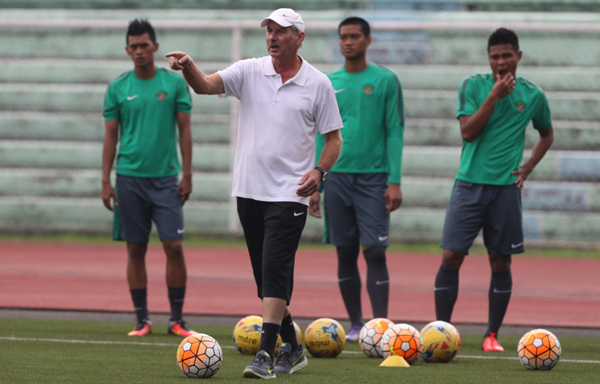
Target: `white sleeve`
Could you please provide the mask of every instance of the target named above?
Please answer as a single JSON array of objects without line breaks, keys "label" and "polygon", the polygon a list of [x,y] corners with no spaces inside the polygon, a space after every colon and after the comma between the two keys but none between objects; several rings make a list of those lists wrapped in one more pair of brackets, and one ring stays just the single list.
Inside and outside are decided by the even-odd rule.
[{"label": "white sleeve", "polygon": [[323,81],[320,85],[318,101],[316,104],[315,115],[315,120],[318,131],[322,134],[339,129],[343,127],[342,119],[340,115],[338,106],[333,87],[329,79],[325,77],[326,81]]},{"label": "white sleeve", "polygon": [[231,65],[227,68],[223,70],[218,71],[223,81],[225,93],[218,96],[220,97],[227,97],[232,96],[240,99],[244,83],[244,76],[247,64],[247,60],[241,60]]}]

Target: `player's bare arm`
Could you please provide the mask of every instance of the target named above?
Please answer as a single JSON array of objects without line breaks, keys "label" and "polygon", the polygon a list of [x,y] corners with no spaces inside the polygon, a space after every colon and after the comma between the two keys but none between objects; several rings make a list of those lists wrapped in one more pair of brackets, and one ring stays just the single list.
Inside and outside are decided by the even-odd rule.
[{"label": "player's bare arm", "polygon": [[394,183],[390,183],[387,189],[385,194],[386,206],[386,215],[389,215],[393,211],[397,209],[401,206],[403,198],[402,190],[401,185]]},{"label": "player's bare arm", "polygon": [[224,85],[221,76],[217,73],[207,76],[204,73],[195,63],[191,57],[184,52],[179,51],[175,51],[166,54],[165,56],[169,58],[169,65],[172,70],[181,70],[186,81],[194,91],[197,94],[220,94],[224,93]]},{"label": "player's bare arm", "polygon": [[180,149],[182,157],[182,165],[183,173],[179,185],[178,190],[182,206],[187,201],[192,191],[192,147],[191,122],[191,115],[188,113],[177,112],[176,116],[179,132]]},{"label": "player's bare arm", "polygon": [[111,211],[113,211],[113,204],[118,205],[115,192],[110,180],[110,175],[115,156],[116,156],[116,148],[118,140],[118,136],[119,120],[109,120],[105,122],[105,133],[103,145],[102,160],[102,176],[101,178],[102,190],[101,194],[104,206]]},{"label": "player's bare arm", "polygon": [[540,136],[533,147],[530,158],[518,169],[511,173],[518,176],[515,182],[518,188],[523,188],[525,182],[529,175],[545,155],[552,144],[554,139],[553,128],[551,125],[548,129],[539,131]]},{"label": "player's bare arm", "polygon": [[[341,134],[339,130],[335,130],[324,134],[325,144],[322,151],[317,165],[322,168],[328,171],[334,166],[341,152],[342,142]],[[303,176],[299,183],[300,187],[296,192],[298,196],[307,197],[318,191],[318,187],[322,179],[321,171],[313,169]]]},{"label": "player's bare arm", "polygon": [[459,120],[462,138],[468,142],[472,141],[482,132],[490,117],[498,100],[508,95],[514,90],[515,80],[512,74],[508,73],[502,77],[498,75],[495,83],[493,87],[485,101],[473,115],[463,115],[459,117]]}]

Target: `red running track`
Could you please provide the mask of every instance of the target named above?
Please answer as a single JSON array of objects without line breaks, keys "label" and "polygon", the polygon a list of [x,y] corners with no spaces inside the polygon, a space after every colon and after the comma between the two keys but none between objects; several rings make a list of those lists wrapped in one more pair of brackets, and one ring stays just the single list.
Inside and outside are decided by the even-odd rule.
[{"label": "red running track", "polygon": [[[125,278],[126,253],[124,244],[100,245],[0,242],[0,307],[132,312],[132,306]],[[597,327],[600,316],[600,260],[570,260],[530,258],[519,256],[513,258],[513,293],[504,324],[509,325],[587,327]],[[203,315],[227,315],[242,316],[260,313],[260,303],[257,297],[248,257],[245,249],[199,248],[185,248],[188,271],[188,285],[184,313]],[[433,283],[442,255],[388,253],[391,284],[389,318],[395,321],[412,322],[428,322],[434,320]],[[333,248],[329,251],[300,250],[297,255],[294,293],[290,307],[294,316],[300,318],[330,317],[340,320],[347,319],[337,284],[337,262]],[[488,292],[490,268],[486,257],[469,256],[461,268],[459,294],[452,322],[487,324]],[[160,247],[150,247],[147,256],[149,287],[149,308],[152,313],[169,313],[166,285],[164,280],[165,258]],[[363,288],[362,302],[365,320],[372,316],[367,293]],[[360,269],[364,284],[366,267],[361,257]]]}]

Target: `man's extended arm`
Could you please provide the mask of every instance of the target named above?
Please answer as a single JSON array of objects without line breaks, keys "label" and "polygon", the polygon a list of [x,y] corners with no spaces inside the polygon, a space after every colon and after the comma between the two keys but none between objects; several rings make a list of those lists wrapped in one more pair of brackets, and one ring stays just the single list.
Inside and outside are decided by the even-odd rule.
[{"label": "man's extended arm", "polygon": [[204,73],[195,63],[191,57],[184,52],[177,51],[166,54],[166,57],[169,57],[169,64],[171,69],[176,70],[181,70],[184,78],[196,94],[222,94],[225,92],[224,88],[224,84],[221,76],[217,73],[207,76]]}]

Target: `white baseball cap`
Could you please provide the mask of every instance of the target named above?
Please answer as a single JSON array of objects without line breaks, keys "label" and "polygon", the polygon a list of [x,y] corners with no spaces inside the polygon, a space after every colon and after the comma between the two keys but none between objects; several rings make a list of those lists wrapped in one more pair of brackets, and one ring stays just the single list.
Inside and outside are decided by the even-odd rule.
[{"label": "white baseball cap", "polygon": [[300,15],[292,9],[288,8],[281,8],[272,12],[268,17],[264,18],[261,22],[261,27],[266,27],[268,23],[268,20],[271,20],[283,27],[288,27],[292,26],[296,27],[300,31],[305,31],[305,25]]}]

